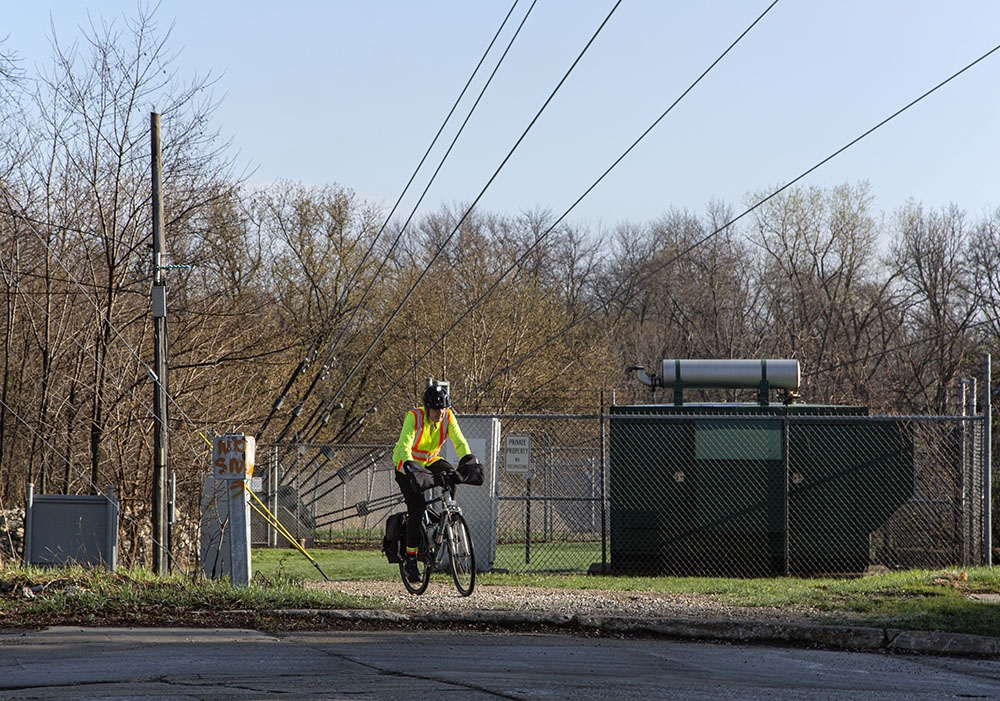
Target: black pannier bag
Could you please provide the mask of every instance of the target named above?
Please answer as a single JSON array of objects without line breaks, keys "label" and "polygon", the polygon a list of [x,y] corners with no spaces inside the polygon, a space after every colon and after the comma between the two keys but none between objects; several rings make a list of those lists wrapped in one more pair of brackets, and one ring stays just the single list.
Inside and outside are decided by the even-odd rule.
[{"label": "black pannier bag", "polygon": [[398,563],[404,560],[405,552],[405,536],[407,512],[391,514],[386,520],[385,533],[382,543],[382,551],[386,556],[389,563]]}]

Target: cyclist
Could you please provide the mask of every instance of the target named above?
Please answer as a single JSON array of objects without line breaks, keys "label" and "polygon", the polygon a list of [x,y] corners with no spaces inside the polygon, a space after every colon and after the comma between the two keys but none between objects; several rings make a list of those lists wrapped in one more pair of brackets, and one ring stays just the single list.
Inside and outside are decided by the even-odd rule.
[{"label": "cyclist", "polygon": [[446,439],[450,438],[460,462],[460,468],[465,468],[468,463],[479,463],[471,454],[468,444],[450,407],[448,384],[438,383],[429,378],[423,396],[423,405],[407,412],[398,441],[393,452],[395,478],[406,503],[408,515],[405,538],[406,552],[404,563],[405,574],[411,583],[420,581],[416,560],[420,539],[421,518],[426,505],[423,491],[436,486],[445,486],[445,474],[455,470],[453,466],[439,454]]}]

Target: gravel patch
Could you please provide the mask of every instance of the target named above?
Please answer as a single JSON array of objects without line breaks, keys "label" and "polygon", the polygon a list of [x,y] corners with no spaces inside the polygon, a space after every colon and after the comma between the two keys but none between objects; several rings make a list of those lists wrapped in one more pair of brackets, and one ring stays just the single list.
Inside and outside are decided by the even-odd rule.
[{"label": "gravel patch", "polygon": [[473,595],[461,597],[449,581],[432,581],[426,592],[419,596],[408,594],[399,582],[363,581],[307,582],[307,588],[349,594],[373,599],[371,606],[412,614],[469,611],[502,611],[535,612],[642,618],[680,618],[710,620],[733,620],[805,623],[819,621],[820,613],[813,609],[801,609],[733,606],[708,595],[666,592],[477,585]]}]

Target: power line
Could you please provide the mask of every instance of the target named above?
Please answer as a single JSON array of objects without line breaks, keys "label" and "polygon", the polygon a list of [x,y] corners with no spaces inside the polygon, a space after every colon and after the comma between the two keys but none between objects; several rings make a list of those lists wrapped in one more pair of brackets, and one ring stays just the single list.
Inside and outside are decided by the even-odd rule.
[{"label": "power line", "polygon": [[817,370],[802,374],[803,378],[826,373],[875,359],[925,343],[949,336],[953,336],[957,333],[974,329],[982,326],[1000,321],[1000,317],[993,317],[969,324],[957,329],[946,331],[916,339],[915,340],[857,358],[846,361]]},{"label": "power line", "polygon": [[563,214],[559,217],[543,232],[534,241],[519,258],[512,263],[489,288],[478,297],[411,366],[375,402],[372,408],[377,407],[427,355],[443,341],[486,297],[490,295],[509,274],[523,262],[540,243],[604,180],[606,176],[626,158],[636,147],[702,80],[769,12],[780,0],[775,0],[699,75],[657,118],[570,206]]},{"label": "power line", "polygon": [[[116,382],[120,391],[128,393],[146,412],[152,415],[153,411],[152,407],[145,403],[126,383],[123,377],[119,377],[100,361],[95,353],[83,345],[76,334],[68,333],[65,326],[28,293],[22,289],[15,279],[11,281],[21,295],[34,305],[46,316],[55,323],[58,329],[78,347],[105,372],[110,379]],[[184,446],[190,449],[193,455],[197,458],[199,454],[195,448],[185,441],[182,436],[178,436]],[[193,429],[198,431],[197,426],[180,411],[182,415]],[[152,374],[147,371],[147,377],[152,380]],[[131,386],[135,386],[134,382]]]},{"label": "power line", "polygon": [[[338,344],[359,310],[390,256],[417,212],[420,205],[464,130],[525,24],[537,0],[532,4],[508,43],[506,48],[494,68],[438,165],[406,220],[398,232],[392,245],[370,281],[362,297],[334,345]],[[307,421],[302,432],[307,432],[312,427],[319,429],[335,405],[336,400],[343,389],[343,384],[331,399],[317,405]],[[322,412],[321,424],[313,424]],[[357,365],[352,369],[351,374],[357,369]],[[284,437],[284,431],[278,438]]]},{"label": "power line", "polygon": [[331,403],[336,400],[374,347],[384,334],[393,320],[409,299],[412,294],[469,215],[481,199],[518,148],[578,64],[619,7],[622,0],[618,0],[586,44],[527,126],[471,204],[467,208],[449,235],[446,237],[397,307],[389,316],[381,329],[355,364],[333,396]]},{"label": "power line", "polygon": [[[417,175],[461,101],[517,6],[519,0],[515,0],[500,26],[462,89],[422,157],[365,253],[351,277],[345,286],[341,296],[333,307],[327,320],[306,355],[292,374],[275,402],[257,433],[258,438],[262,435],[275,414],[281,407],[295,380],[308,366],[306,359],[317,352],[328,327],[332,325],[334,316],[345,300],[354,280],[361,271],[371,252],[392,218]],[[343,332],[334,342],[324,363],[325,368],[333,361],[335,350],[343,336]],[[319,371],[300,401],[300,405],[308,398],[323,373]],[[366,297],[378,273],[377,272],[363,293],[362,302]],[[279,440],[288,430],[295,415],[291,419],[279,434]],[[395,245],[395,241],[379,267],[379,272]],[[431,182],[435,179],[432,175]]]},{"label": "power line", "polygon": [[[78,284],[82,287],[88,287],[96,289],[102,289],[102,285],[95,283],[83,283],[76,281],[28,271],[19,268],[17,275],[20,277],[26,277],[58,283],[63,283],[67,284],[74,283]],[[124,293],[146,296],[148,296],[148,292],[141,290],[130,289],[129,286],[135,284],[148,281],[148,277],[144,279],[125,281],[121,284],[119,289]],[[56,295],[70,295],[83,294],[80,292],[75,292],[71,290],[50,290],[45,293],[55,296]]]},{"label": "power line", "polygon": [[[687,247],[639,279],[638,284],[644,283],[662,270],[719,234],[807,176],[929,96],[999,50],[1000,45],[997,45],[881,121],[765,197],[761,199],[737,216]],[[485,381],[470,391],[478,391],[488,386],[498,377],[506,373],[561,337],[584,321],[590,319],[597,311],[596,307],[517,360],[507,365]],[[620,282],[618,288],[608,297],[609,301],[615,299],[623,290]]]},{"label": "power line", "polygon": [[[109,328],[122,342],[153,382],[161,383],[161,388],[169,402],[177,408],[183,418],[196,430],[198,430],[196,426],[170,394],[166,392],[166,388],[162,386],[161,380],[143,360],[137,352],[125,339],[115,324],[104,314],[96,300],[92,298],[88,292],[74,279],[71,271],[65,266],[60,257],[56,256],[52,248],[39,234],[34,226],[29,226],[29,229],[48,251],[52,254],[55,261],[66,273],[71,278],[69,279],[80,288],[85,297],[95,309],[101,319],[107,323]],[[114,377],[112,373],[104,366],[99,364],[100,369],[107,373],[109,377]],[[25,296],[30,298],[22,289],[18,286],[19,291]],[[15,217],[21,216],[15,213],[10,214]],[[30,220],[25,220],[31,223],[34,223]]]}]

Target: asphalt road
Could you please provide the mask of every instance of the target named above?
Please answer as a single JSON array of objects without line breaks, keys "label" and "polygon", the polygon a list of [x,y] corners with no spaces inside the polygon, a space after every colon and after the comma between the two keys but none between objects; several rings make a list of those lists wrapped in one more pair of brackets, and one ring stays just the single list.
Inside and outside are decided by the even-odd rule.
[{"label": "asphalt road", "polygon": [[592,638],[568,635],[451,632],[445,631],[329,631],[276,635],[240,630],[52,628],[44,631],[0,634],[0,698],[67,699],[117,698],[177,699],[363,698],[367,699],[478,698],[787,699],[1000,699],[1000,660],[901,655],[637,639]]}]

